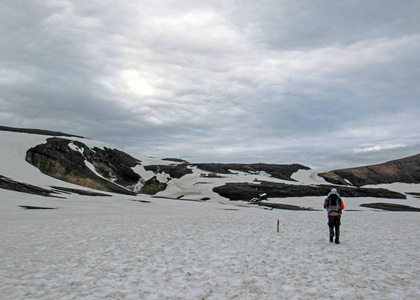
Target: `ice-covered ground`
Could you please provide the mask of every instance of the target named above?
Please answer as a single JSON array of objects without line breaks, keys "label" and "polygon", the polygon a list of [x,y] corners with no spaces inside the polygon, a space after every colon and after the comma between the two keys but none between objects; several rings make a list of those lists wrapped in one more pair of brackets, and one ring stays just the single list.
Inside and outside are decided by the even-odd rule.
[{"label": "ice-covered ground", "polygon": [[[2,190],[0,218],[0,291],[1,299],[302,299],[317,298],[352,299],[420,299],[420,279],[418,275],[420,260],[420,219],[417,213],[400,213],[369,210],[345,212],[342,218],[342,245],[329,244],[325,212],[268,210],[210,203],[121,196],[97,198],[73,195],[66,199],[49,199]],[[22,210],[17,204],[35,204],[59,208],[55,210]],[[277,234],[277,220],[280,220],[280,232]],[[130,200],[147,200],[152,203],[138,202]]]}]

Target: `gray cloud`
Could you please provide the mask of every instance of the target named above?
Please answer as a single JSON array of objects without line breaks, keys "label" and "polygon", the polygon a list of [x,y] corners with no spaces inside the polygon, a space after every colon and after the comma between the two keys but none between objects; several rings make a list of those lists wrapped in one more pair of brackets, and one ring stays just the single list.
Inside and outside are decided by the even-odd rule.
[{"label": "gray cloud", "polygon": [[418,1],[342,1],[335,3],[328,1],[267,1],[263,3],[252,1],[174,1],[156,2],[64,1],[15,1],[1,4],[0,54],[3,59],[0,65],[0,123],[10,126],[34,127],[65,131],[117,144],[133,151],[166,157],[177,156],[191,161],[252,162],[299,162],[321,167],[341,167],[397,158],[401,155],[416,154],[420,138],[418,70],[420,41],[420,23],[417,19]]}]

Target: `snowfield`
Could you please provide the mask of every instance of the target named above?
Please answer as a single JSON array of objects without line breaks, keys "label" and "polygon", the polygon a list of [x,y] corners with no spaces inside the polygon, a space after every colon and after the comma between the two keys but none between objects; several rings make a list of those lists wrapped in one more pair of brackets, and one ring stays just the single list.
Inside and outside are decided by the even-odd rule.
[{"label": "snowfield", "polygon": [[[97,198],[74,196],[66,200],[46,200],[41,197],[2,191],[0,219],[0,277],[0,294],[2,299],[306,299],[310,298],[359,299],[420,299],[420,278],[418,274],[420,259],[420,223],[418,214],[370,211],[352,211],[343,213],[341,245],[329,244],[328,239],[327,217],[324,212],[268,210],[210,203],[120,196]],[[24,210],[16,206],[29,203],[60,208],[55,210]],[[277,234],[277,220],[280,220],[280,232]],[[130,200],[151,201],[149,203]]]},{"label": "snowfield", "polygon": [[[207,196],[213,200],[205,202],[153,198],[145,195],[131,196],[108,193],[111,197],[60,194],[65,198],[50,198],[0,189],[0,299],[254,299],[420,299],[420,218],[418,213],[400,212],[389,212],[359,207],[361,203],[380,202],[398,203],[419,207],[420,199],[409,195],[406,200],[363,198],[343,198],[347,209],[342,216],[341,245],[329,244],[326,212],[322,210],[323,197],[273,199],[269,201],[315,208],[318,211],[293,211],[264,209],[241,202],[231,202],[213,193],[212,188],[223,183],[221,178],[200,178],[198,168],[193,173],[170,181],[167,191],[159,193],[161,197],[176,197],[182,194],[186,198],[195,199]],[[26,149],[45,142],[46,136],[0,132],[0,174],[16,180],[44,187],[56,186],[85,189],[44,175],[24,160]],[[309,171],[299,171],[293,175],[297,183],[315,184],[324,181]],[[401,192],[420,192],[419,185],[397,184],[382,186]],[[228,177],[230,181],[252,181],[258,175],[239,174]],[[135,170],[148,178],[154,175],[138,165]],[[81,140],[90,147],[101,145],[97,141]],[[22,209],[24,205],[53,208],[55,209]],[[158,160],[142,158],[144,164],[153,164]],[[277,233],[277,220],[281,227]]]}]

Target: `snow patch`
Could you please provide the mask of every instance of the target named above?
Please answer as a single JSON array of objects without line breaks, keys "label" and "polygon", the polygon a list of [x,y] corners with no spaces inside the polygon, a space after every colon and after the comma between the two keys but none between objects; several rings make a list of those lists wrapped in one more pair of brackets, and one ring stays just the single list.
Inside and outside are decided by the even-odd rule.
[{"label": "snow patch", "polygon": [[144,166],[142,165],[138,165],[133,168],[132,168],[134,172],[138,174],[144,181],[146,181],[154,177],[155,175],[153,171],[149,171],[145,170]]},{"label": "snow patch", "polygon": [[349,184],[349,185],[353,185],[349,180],[345,179],[343,180]]},{"label": "snow patch", "polygon": [[83,157],[84,155],[84,148],[81,148],[76,145],[72,142],[71,141],[68,145],[70,149],[73,149],[71,150],[76,151],[82,154]]},{"label": "snow patch", "polygon": [[137,193],[140,191],[143,186],[143,181],[144,180],[140,179],[137,184],[134,185],[129,187],[129,189]]},{"label": "snow patch", "polygon": [[310,170],[305,170],[301,169],[291,175],[291,178],[297,181],[298,183],[306,185],[317,184],[332,184],[327,182],[322,177],[318,176],[318,171],[312,169]]},{"label": "snow patch", "polygon": [[109,181],[109,180],[96,171],[96,169],[93,164],[86,160],[84,162],[87,167],[96,175],[99,177]]},{"label": "snow patch", "polygon": [[164,172],[156,174],[156,179],[161,183],[166,183],[171,179],[170,175],[165,173],[166,172]]}]

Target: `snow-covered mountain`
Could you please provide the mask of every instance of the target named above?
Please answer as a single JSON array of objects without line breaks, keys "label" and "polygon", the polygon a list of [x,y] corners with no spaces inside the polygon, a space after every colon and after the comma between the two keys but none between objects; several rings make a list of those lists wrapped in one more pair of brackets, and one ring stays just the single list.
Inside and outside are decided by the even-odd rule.
[{"label": "snow-covered mountain", "polygon": [[[32,129],[19,129],[0,126],[0,188],[52,197],[65,197],[69,193],[87,193],[86,188],[106,193],[116,193],[134,196],[138,194],[148,194],[163,198],[227,203],[231,200],[248,202],[257,200],[259,205],[282,208],[299,209],[303,206],[299,200],[294,202],[295,207],[291,207],[290,199],[309,197],[323,197],[333,186],[339,189],[342,197],[371,198],[381,198],[381,202],[392,202],[396,204],[413,204],[411,200],[416,199],[420,190],[418,184],[393,183],[384,185],[359,188],[343,185],[333,185],[319,176],[317,171],[298,164],[289,165],[263,164],[192,164],[179,159],[159,159],[137,154],[129,154],[116,146],[65,133]],[[315,207],[305,203],[305,209]]]}]

